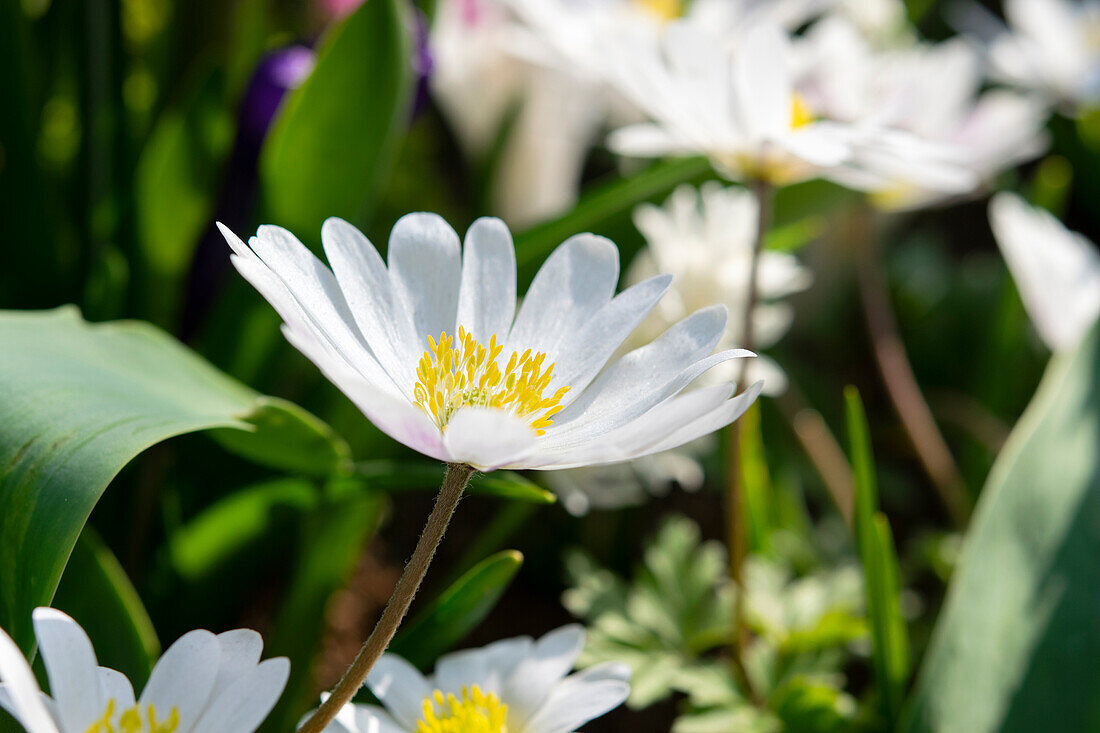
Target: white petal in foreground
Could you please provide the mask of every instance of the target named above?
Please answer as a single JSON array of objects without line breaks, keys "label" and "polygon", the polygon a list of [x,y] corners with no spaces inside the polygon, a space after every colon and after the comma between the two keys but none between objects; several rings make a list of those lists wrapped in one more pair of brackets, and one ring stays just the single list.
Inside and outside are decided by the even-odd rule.
[{"label": "white petal in foreground", "polygon": [[1030,206],[1013,193],[1000,193],[991,200],[989,213],[991,226],[1030,317],[1042,339],[1054,352],[1074,349],[1100,314],[1100,252],[1094,244],[1082,235],[1068,230],[1050,212]]}]

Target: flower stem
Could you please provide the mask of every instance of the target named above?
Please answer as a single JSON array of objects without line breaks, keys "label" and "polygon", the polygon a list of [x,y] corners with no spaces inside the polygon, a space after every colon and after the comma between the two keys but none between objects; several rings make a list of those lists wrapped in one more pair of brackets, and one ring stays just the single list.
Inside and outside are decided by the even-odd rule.
[{"label": "flower stem", "polygon": [[414,550],[378,622],[352,664],[334,689],[331,695],[307,721],[298,729],[298,733],[321,733],[336,716],[343,706],[350,701],[362,686],[371,670],[390,643],[414,598],[473,472],[473,468],[463,464],[449,464],[435,504]]},{"label": "flower stem", "polygon": [[[744,606],[743,565],[747,550],[744,502],[740,460],[741,442],[741,423],[737,420],[727,430],[727,480],[726,503],[727,542],[729,551],[729,576],[737,588],[733,613],[730,649],[734,673],[745,687],[751,698],[756,698],[744,667],[744,656],[748,643],[748,634],[743,622]],[[771,221],[774,189],[766,180],[757,180],[751,185],[758,204],[757,224],[748,278],[747,294],[741,332],[741,348],[752,350],[754,341],[754,325],[753,314],[758,298],[757,285],[759,262],[764,243]],[[742,360],[737,379],[737,389],[743,389],[747,374],[747,360]]]}]

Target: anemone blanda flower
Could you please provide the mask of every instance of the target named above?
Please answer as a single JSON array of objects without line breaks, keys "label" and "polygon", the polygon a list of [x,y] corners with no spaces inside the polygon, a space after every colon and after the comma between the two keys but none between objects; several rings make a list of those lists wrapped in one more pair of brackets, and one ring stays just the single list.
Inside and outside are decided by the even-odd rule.
[{"label": "anemone blanda flower", "polygon": [[1048,142],[1044,128],[1049,111],[1040,99],[1003,90],[982,91],[981,63],[975,50],[959,38],[936,44],[914,43],[876,50],[847,19],[832,15],[815,24],[797,45],[796,86],[814,116],[846,122],[861,131],[854,137],[852,158],[826,175],[841,183],[873,194],[873,200],[883,208],[912,209],[975,192],[999,173],[1042,152]]},{"label": "anemone blanda flower", "polygon": [[448,654],[438,660],[433,676],[425,677],[403,658],[390,654],[384,655],[369,675],[367,685],[384,706],[346,704],[325,733],[557,733],[569,733],[621,704],[629,696],[629,667],[614,662],[601,664],[568,676],[584,645],[584,630],[572,624],[558,629],[535,641],[526,636],[502,640],[485,647]]},{"label": "anemone blanda flower", "polygon": [[1100,315],[1100,250],[1083,235],[1070,231],[1048,211],[1030,206],[1017,195],[1005,192],[993,197],[989,209],[990,222],[997,242],[1015,281],[1026,309],[1039,335],[1050,349],[1057,352],[1074,349]]},{"label": "anemone blanda flower", "polygon": [[781,185],[815,177],[824,169],[839,165],[849,157],[851,131],[841,124],[813,119],[793,88],[789,36],[777,26],[763,23],[746,31],[735,43],[701,28],[680,22],[671,24],[657,40],[638,39],[632,46],[609,54],[608,60],[618,87],[653,120],[614,130],[608,144],[619,154],[640,157],[661,157],[671,155],[705,155],[725,175],[734,179],[762,179]]},{"label": "anemone blanda flower", "polygon": [[240,629],[216,635],[203,629],[189,632],[172,645],[158,661],[138,699],[129,681],[122,673],[98,665],[89,637],[73,619],[52,608],[37,608],[33,615],[33,625],[51,689],[49,698],[40,691],[31,668],[12,639],[0,630],[0,704],[30,733],[251,733],[261,724],[280,697],[289,675],[289,663],[284,657],[260,661],[263,640],[255,631]]},{"label": "anemone blanda flower", "polygon": [[456,232],[436,214],[409,214],[395,224],[388,243],[388,268],[372,244],[356,229],[338,218],[325,221],[321,237],[332,271],[285,229],[263,225],[247,246],[223,226],[235,266],[283,316],[285,336],[352,400],[377,427],[399,441],[431,457],[488,471],[496,468],[555,469],[628,460],[681,445],[734,421],[753,402],[761,387],[754,385],[735,397],[732,383],[679,393],[713,366],[751,353],[732,349],[712,355],[726,325],[725,307],[715,306],[693,313],[652,342],[606,364],[667,290],[672,277],[659,275],[613,296],[619,275],[618,250],[608,239],[588,234],[573,236],[549,255],[517,309],[515,252],[509,231],[499,219],[480,219],[471,226],[462,249]]}]

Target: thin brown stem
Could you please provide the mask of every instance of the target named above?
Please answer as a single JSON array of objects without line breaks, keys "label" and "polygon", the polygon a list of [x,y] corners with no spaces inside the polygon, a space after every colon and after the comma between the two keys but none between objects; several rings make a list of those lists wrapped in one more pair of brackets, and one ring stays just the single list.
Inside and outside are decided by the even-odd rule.
[{"label": "thin brown stem", "polygon": [[964,528],[969,517],[971,505],[960,473],[919,387],[897,328],[885,278],[881,268],[881,256],[869,224],[862,228],[866,245],[858,256],[857,271],[862,302],[878,369],[893,405],[920,461],[955,525]]},{"label": "thin brown stem", "polygon": [[298,733],[321,733],[336,716],[343,706],[350,701],[362,686],[371,670],[388,646],[410,606],[427,572],[429,566],[473,472],[473,467],[461,464],[449,464],[434,506],[416,546],[378,622],[353,662],[328,698],[312,716],[298,729]]},{"label": "thin brown stem", "polygon": [[846,456],[835,436],[820,413],[807,404],[795,385],[791,384],[785,394],[774,401],[789,422],[794,433],[806,454],[823,481],[830,495],[848,526],[854,526],[854,477]]},{"label": "thin brown stem", "polygon": [[[737,588],[733,612],[730,652],[733,671],[755,702],[756,696],[745,670],[744,659],[749,640],[748,633],[743,622],[744,606],[743,566],[747,551],[746,530],[744,518],[744,501],[741,471],[741,430],[739,421],[733,423],[726,431],[727,476],[726,505],[727,544],[729,551],[729,576]],[[771,220],[773,189],[769,182],[758,180],[751,185],[758,204],[757,223],[748,277],[747,292],[741,331],[741,347],[751,351],[754,341],[754,324],[753,315],[758,299],[757,283],[760,257]],[[745,386],[747,371],[747,360],[743,360],[738,371],[737,384],[739,389]]]}]

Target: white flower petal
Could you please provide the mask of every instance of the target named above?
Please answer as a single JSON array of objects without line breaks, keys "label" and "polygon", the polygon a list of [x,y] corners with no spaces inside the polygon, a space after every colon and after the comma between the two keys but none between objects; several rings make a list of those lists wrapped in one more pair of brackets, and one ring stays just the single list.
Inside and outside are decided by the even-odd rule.
[{"label": "white flower petal", "polygon": [[80,626],[66,614],[51,608],[37,608],[33,613],[33,624],[49,679],[51,696],[56,702],[61,724],[64,729],[81,731],[102,715],[107,701],[101,695],[97,663],[90,639]]},{"label": "white flower petal", "polygon": [[409,729],[402,727],[383,709],[372,705],[354,704],[352,717],[353,727],[349,729],[354,733],[408,733]]},{"label": "white flower petal", "polygon": [[791,128],[792,114],[792,83],[788,66],[790,53],[789,40],[783,30],[771,24],[762,24],[747,31],[740,45],[734,68],[738,105],[747,132],[754,139],[767,140],[780,138]]},{"label": "white flower petal", "polygon": [[211,698],[215,698],[230,685],[243,675],[248,673],[259,664],[263,647],[263,641],[260,634],[250,629],[236,629],[216,635],[220,651],[217,677]]},{"label": "white flower petal", "polygon": [[450,462],[467,464],[483,471],[489,471],[505,466],[511,466],[529,456],[537,445],[537,437],[533,429],[522,419],[498,409],[469,407],[458,410],[448,422],[443,441]]},{"label": "white flower petal", "polygon": [[389,239],[388,261],[395,302],[403,306],[395,315],[400,318],[403,312],[410,318],[412,332],[417,340],[415,348],[419,355],[427,346],[427,337],[439,338],[441,331],[453,335],[455,331],[461,268],[461,253],[458,235],[440,216],[428,213],[414,213],[402,217],[394,226]]},{"label": "white flower petal", "polygon": [[589,234],[573,236],[554,250],[539,270],[524,299],[512,328],[504,353],[508,355],[513,350],[522,351],[529,348],[534,352],[545,352],[550,360],[556,359],[557,347],[581,327],[601,308],[610,301],[616,286],[619,272],[618,251],[614,244],[605,238]]},{"label": "white flower petal", "polygon": [[629,683],[630,669],[625,665],[613,662],[595,666],[568,677],[556,686],[542,708],[529,720],[524,733],[571,733],[587,722],[598,717],[622,704],[629,697],[630,687]]},{"label": "white flower petal", "polygon": [[289,676],[290,664],[286,658],[274,658],[265,661],[243,673],[223,690],[206,709],[194,727],[195,733],[253,733],[269,714],[281,695]]},{"label": "white flower petal", "polygon": [[372,692],[385,706],[387,710],[403,728],[410,731],[415,730],[417,722],[422,714],[422,702],[434,691],[426,678],[412,665],[401,657],[391,654],[384,654],[379,660],[369,674],[367,684]]},{"label": "white flower petal", "polygon": [[420,407],[400,397],[395,397],[382,391],[348,366],[339,356],[330,350],[312,334],[284,326],[283,332],[288,341],[311,360],[333,384],[339,388],[377,428],[396,440],[424,454],[439,460],[448,460],[439,429]]},{"label": "white flower petal", "polygon": [[98,667],[98,673],[102,698],[105,701],[114,699],[117,711],[123,711],[133,707],[135,703],[135,694],[131,683],[125,675],[115,670],[104,667]]},{"label": "white flower petal", "polygon": [[495,334],[502,345],[511,328],[515,312],[516,296],[516,260],[512,235],[500,219],[480,218],[467,231],[463,252],[457,323],[471,333],[476,340],[488,345],[491,336]]},{"label": "white flower petal", "polygon": [[406,396],[411,396],[415,376],[414,365],[421,354],[412,348],[417,341],[407,314],[398,312],[399,306],[395,303],[389,271],[374,245],[354,226],[338,218],[329,218],[322,227],[322,239],[326,255],[345,299],[361,332],[374,355]]},{"label": "white flower petal", "polygon": [[562,403],[572,402],[585,389],[625,340],[640,324],[667,291],[672,280],[672,275],[660,275],[630,287],[615,297],[564,343],[556,360],[554,378],[548,388],[550,392],[563,385],[571,386]]},{"label": "white flower petal", "polygon": [[498,641],[480,648],[458,651],[443,656],[437,661],[433,676],[435,687],[446,693],[460,694],[462,688],[477,684],[483,692],[501,695],[505,681],[511,676],[517,666],[530,651],[534,643],[530,637],[516,637]]},{"label": "white flower petal", "polygon": [[584,645],[585,633],[581,625],[573,624],[562,627],[547,634],[535,642],[530,654],[519,664],[505,685],[502,699],[508,706],[509,727],[515,726],[517,730],[524,730],[527,722],[540,708],[556,686],[573,667]]},{"label": "white flower petal", "polygon": [[692,423],[679,429],[660,442],[647,448],[638,457],[673,449],[727,426],[741,416],[752,404],[762,391],[763,382],[756,382],[743,392],[724,403]]},{"label": "white flower petal", "polygon": [[1053,351],[1073,350],[1100,314],[1100,253],[1094,244],[1081,235],[1068,230],[1049,212],[1029,206],[1015,194],[1003,193],[994,197],[990,205],[990,220],[995,236],[1019,290],[1022,299],[1039,334]]},{"label": "white flower petal", "polygon": [[607,143],[609,148],[620,155],[645,158],[696,154],[703,152],[698,147],[691,144],[662,125],[651,123],[637,123],[615,130],[608,135]]},{"label": "white flower petal", "polygon": [[7,634],[0,630],[0,679],[3,683],[0,687],[0,705],[17,719],[20,724],[30,733],[58,733],[58,729],[45,704],[32,670],[19,648]]},{"label": "white flower petal", "polygon": [[168,715],[174,706],[179,712],[179,725],[177,730],[181,733],[189,733],[210,699],[217,678],[220,649],[216,636],[209,631],[196,630],[187,633],[174,643],[160,658],[139,698],[139,704],[143,710],[149,705],[155,706],[157,717],[161,719]]}]

